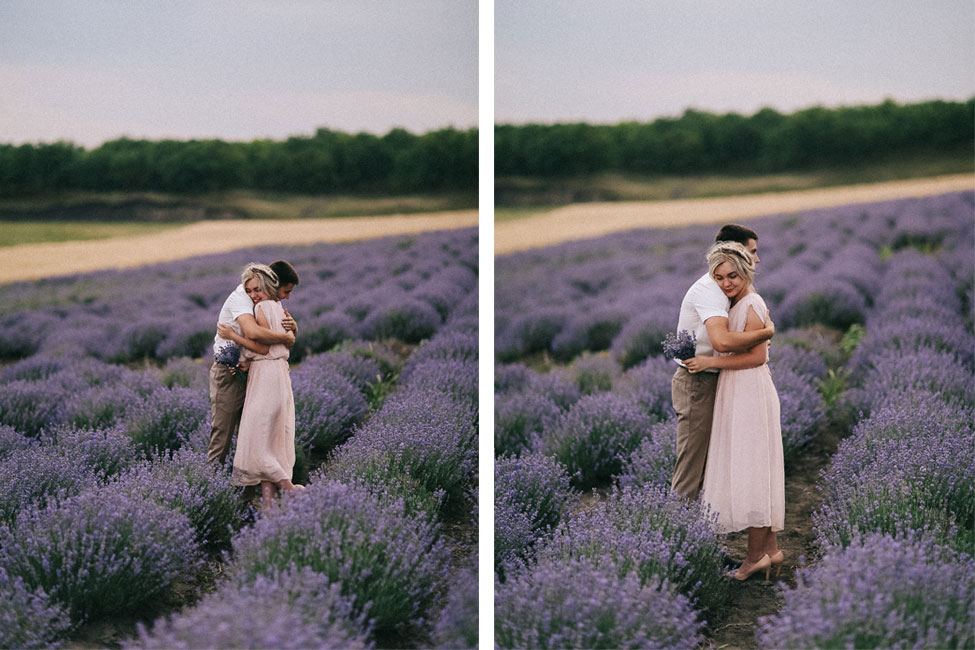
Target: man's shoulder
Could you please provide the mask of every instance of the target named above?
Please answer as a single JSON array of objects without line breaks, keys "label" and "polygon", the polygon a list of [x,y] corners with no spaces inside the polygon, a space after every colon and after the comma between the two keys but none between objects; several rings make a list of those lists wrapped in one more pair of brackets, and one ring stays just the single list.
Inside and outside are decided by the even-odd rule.
[{"label": "man's shoulder", "polygon": [[726,299],[715,281],[707,273],[695,281],[687,291],[685,295],[685,301],[694,301],[702,299],[712,299],[717,297]]}]

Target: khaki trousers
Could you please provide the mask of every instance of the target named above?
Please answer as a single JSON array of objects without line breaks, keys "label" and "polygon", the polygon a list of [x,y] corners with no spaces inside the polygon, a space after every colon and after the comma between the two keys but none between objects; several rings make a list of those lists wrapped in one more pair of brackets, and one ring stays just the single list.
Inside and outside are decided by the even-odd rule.
[{"label": "khaki trousers", "polygon": [[703,484],[703,478],[711,432],[718,374],[710,372],[691,373],[686,369],[679,366],[672,379],[672,395],[673,405],[677,415],[676,460],[672,482],[672,490],[690,499],[697,499]]},{"label": "khaki trousers", "polygon": [[211,431],[207,459],[210,464],[223,464],[228,454],[231,441],[239,426],[246,390],[246,382],[235,377],[227,366],[213,362],[209,375],[209,391],[211,407]]}]

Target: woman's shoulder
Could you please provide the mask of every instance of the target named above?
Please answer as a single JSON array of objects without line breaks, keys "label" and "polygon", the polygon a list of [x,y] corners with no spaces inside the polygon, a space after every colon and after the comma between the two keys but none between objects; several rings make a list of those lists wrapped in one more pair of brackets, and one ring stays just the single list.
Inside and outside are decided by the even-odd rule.
[{"label": "woman's shoulder", "polygon": [[754,306],[756,309],[767,310],[767,306],[761,295],[755,291],[753,291],[746,296],[742,300],[745,304]]},{"label": "woman's shoulder", "polygon": [[261,302],[257,303],[256,308],[262,310],[266,315],[270,315],[279,313],[283,314],[283,309],[279,302],[274,300],[262,300]]}]

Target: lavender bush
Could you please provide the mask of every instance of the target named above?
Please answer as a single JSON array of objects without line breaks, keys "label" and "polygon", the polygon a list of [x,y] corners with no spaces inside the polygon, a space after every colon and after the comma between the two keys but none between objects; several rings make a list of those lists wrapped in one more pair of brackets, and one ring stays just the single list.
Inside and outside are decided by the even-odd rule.
[{"label": "lavender bush", "polygon": [[144,603],[179,578],[186,576],[196,568],[199,554],[191,526],[185,516],[152,502],[133,498],[108,489],[91,490],[40,509],[31,509],[21,512],[12,528],[0,527],[0,566],[8,575],[20,577],[30,589],[43,589],[54,601],[66,607],[74,622],[134,612]]},{"label": "lavender bush", "polygon": [[536,392],[527,391],[522,393],[500,394],[495,397],[495,423],[494,436],[495,454],[518,454],[532,447],[540,436],[557,422],[562,412],[558,405],[547,396]]},{"label": "lavender bush", "polygon": [[9,648],[47,648],[58,647],[58,639],[70,629],[70,621],[61,608],[51,603],[44,591],[27,588],[21,578],[10,575],[0,566],[0,600],[5,604],[0,610],[0,647]]},{"label": "lavender bush", "polygon": [[819,431],[826,423],[826,407],[822,396],[817,390],[813,382],[814,378],[807,375],[801,375],[787,367],[777,367],[771,371],[780,404],[780,420],[784,455],[786,462],[795,461],[809,446]]},{"label": "lavender bush", "polygon": [[514,559],[526,560],[530,558],[535,544],[549,534],[560,522],[576,498],[569,484],[569,478],[564,467],[552,457],[535,454],[518,457],[503,457],[495,461],[495,568],[503,577],[504,565]]},{"label": "lavender bush", "polygon": [[670,486],[676,459],[676,415],[652,425],[638,447],[623,461],[621,472],[615,479],[620,486],[657,486],[665,488]]},{"label": "lavender bush", "polygon": [[21,511],[36,507],[43,507],[59,497],[73,496],[98,485],[99,477],[91,467],[78,463],[77,460],[53,447],[35,445],[22,449],[13,451],[0,461],[0,522],[12,523]]},{"label": "lavender bush", "polygon": [[572,558],[562,562],[542,562],[532,570],[495,585],[495,643],[498,648],[660,648],[696,648],[703,642],[702,625],[688,599],[657,580],[645,585],[632,573],[621,571],[609,560],[598,562],[590,558]]},{"label": "lavender bush", "polygon": [[917,536],[894,538],[887,535],[871,534],[854,540],[847,548],[831,548],[814,567],[799,570],[796,587],[783,589],[784,605],[778,614],[760,619],[756,637],[759,647],[876,648],[916,647],[935,648],[966,648],[975,645],[972,621],[975,616],[975,562],[970,555],[951,552]]},{"label": "lavender bush", "polygon": [[479,647],[479,631],[478,627],[479,609],[478,574],[475,556],[470,564],[459,570],[449,582],[445,605],[437,618],[433,632],[434,648],[445,650],[473,650]]},{"label": "lavender bush", "polygon": [[538,549],[539,561],[587,557],[595,561],[614,564],[621,575],[634,571],[642,584],[650,584],[654,578],[665,579],[680,593],[687,595],[696,606],[706,611],[721,605],[727,600],[729,589],[728,579],[723,575],[723,549],[714,528],[714,516],[703,509],[699,502],[688,502],[667,488],[641,486],[617,489],[611,497],[589,510],[574,513],[557,527],[551,542]]},{"label": "lavender bush", "polygon": [[613,391],[619,395],[631,397],[636,400],[647,414],[661,420],[670,418],[675,415],[672,404],[671,385],[677,365],[661,357],[649,357],[641,364],[632,368],[614,381]]},{"label": "lavender bush", "polygon": [[368,641],[369,629],[364,615],[355,613],[354,600],[341,594],[341,586],[330,582],[328,578],[307,568],[293,568],[256,577],[250,582],[237,583],[228,580],[189,610],[156,621],[150,630],[140,624],[138,640],[125,648],[168,649],[209,648],[274,648],[291,649],[320,648],[324,650],[357,650],[371,647]]},{"label": "lavender bush", "polygon": [[295,407],[295,443],[309,452],[313,449],[323,453],[329,452],[342,443],[352,434],[353,429],[366,415],[368,406],[360,391],[344,376],[334,371],[302,367],[292,374],[292,385]]},{"label": "lavender bush", "polygon": [[280,511],[258,520],[252,528],[245,529],[234,540],[235,565],[241,580],[246,582],[293,566],[307,567],[328,577],[329,581],[341,584],[342,595],[355,598],[353,604],[356,614],[362,613],[369,602],[368,616],[374,623],[377,633],[386,633],[423,622],[433,601],[436,587],[444,577],[446,553],[435,526],[425,519],[406,516],[401,502],[381,501],[362,487],[329,481],[310,485],[303,493],[288,501]]},{"label": "lavender bush", "polygon": [[622,459],[637,447],[655,420],[644,412],[635,400],[623,398],[611,393],[601,393],[581,398],[560,420],[546,436],[542,443],[542,449],[545,453],[553,455],[567,467],[574,485],[582,489],[608,484],[612,476],[620,472]]},{"label": "lavender bush", "polygon": [[233,533],[243,525],[245,518],[244,504],[240,497],[240,488],[231,485],[227,472],[207,463],[205,454],[187,449],[156,457],[152,463],[142,463],[119,477],[114,486],[120,492],[135,498],[156,502],[186,515],[196,534],[196,539],[201,548],[211,552],[229,548]]},{"label": "lavender bush", "polygon": [[611,390],[614,379],[620,374],[620,368],[614,360],[606,356],[584,354],[575,360],[570,368],[575,382],[583,394],[590,394]]},{"label": "lavender bush", "polygon": [[118,426],[98,429],[82,428],[60,425],[44,433],[41,438],[45,445],[55,450],[75,464],[89,468],[101,478],[106,479],[118,474],[142,456],[140,450],[122,428]]},{"label": "lavender bush", "polygon": [[148,458],[172,449],[177,449],[191,439],[205,437],[209,434],[203,431],[207,427],[210,411],[210,407],[207,396],[178,386],[170,389],[159,388],[150,395],[135,403],[127,411],[123,426],[130,437],[142,449]]}]

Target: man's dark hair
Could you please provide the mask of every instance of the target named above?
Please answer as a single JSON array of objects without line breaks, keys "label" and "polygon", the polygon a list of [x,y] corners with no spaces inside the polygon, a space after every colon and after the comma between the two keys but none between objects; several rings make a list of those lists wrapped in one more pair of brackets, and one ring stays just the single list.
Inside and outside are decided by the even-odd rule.
[{"label": "man's dark hair", "polygon": [[747,245],[748,240],[753,239],[757,241],[759,236],[752,229],[736,224],[726,224],[720,228],[715,237],[715,242],[724,241],[733,241],[743,245]]},{"label": "man's dark hair", "polygon": [[279,286],[290,284],[298,285],[299,279],[297,272],[289,262],[282,260],[278,260],[269,265],[279,279]]}]

